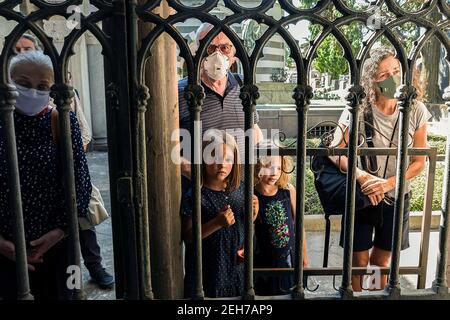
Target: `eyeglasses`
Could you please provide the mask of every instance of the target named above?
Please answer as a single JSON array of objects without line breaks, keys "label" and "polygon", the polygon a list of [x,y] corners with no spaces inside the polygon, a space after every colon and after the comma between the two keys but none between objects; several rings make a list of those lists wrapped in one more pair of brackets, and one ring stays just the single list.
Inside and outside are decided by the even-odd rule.
[{"label": "eyeglasses", "polygon": [[217,45],[211,44],[207,47],[207,54],[209,54],[209,55],[213,53],[218,49],[220,49],[221,52],[225,54],[230,54],[232,49],[233,45],[229,44],[221,44]]}]

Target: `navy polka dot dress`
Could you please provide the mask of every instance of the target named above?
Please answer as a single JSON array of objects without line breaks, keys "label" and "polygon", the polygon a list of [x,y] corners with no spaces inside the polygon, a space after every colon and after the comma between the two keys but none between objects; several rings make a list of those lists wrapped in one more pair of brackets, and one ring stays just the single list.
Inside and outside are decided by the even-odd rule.
[{"label": "navy polka dot dress", "polygon": [[[32,117],[16,113],[14,115],[19,170],[26,240],[31,241],[56,228],[60,228],[67,232],[67,215],[64,204],[64,194],[62,188],[62,175],[59,159],[58,151],[53,141],[51,126],[51,111],[40,115]],[[88,167],[82,144],[79,126],[75,115],[71,111],[70,116],[72,138],[78,212],[79,216],[86,216],[90,199],[91,185]],[[4,128],[0,122],[0,233],[5,239],[13,240],[13,212],[9,209],[8,198],[9,191],[7,181],[6,149]]]},{"label": "navy polka dot dress", "polygon": [[[218,212],[226,205],[230,205],[235,217],[235,224],[229,227],[222,228],[209,236],[202,241],[203,266],[203,288],[206,297],[230,297],[241,296],[243,292],[243,272],[244,264],[238,260],[237,251],[243,248],[244,244],[244,191],[242,183],[240,188],[230,193],[212,190],[206,187],[202,187],[201,194],[202,225],[206,223],[217,216]],[[186,244],[185,272],[185,294],[187,298],[192,295],[194,284],[194,255],[192,244]],[[190,189],[187,193],[183,202],[182,214],[188,217],[192,217],[192,193]]]}]

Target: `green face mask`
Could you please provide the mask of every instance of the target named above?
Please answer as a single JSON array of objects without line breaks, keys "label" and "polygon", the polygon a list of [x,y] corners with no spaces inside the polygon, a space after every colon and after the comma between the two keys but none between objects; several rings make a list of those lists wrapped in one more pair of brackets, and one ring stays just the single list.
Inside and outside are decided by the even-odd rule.
[{"label": "green face mask", "polygon": [[382,81],[377,83],[379,88],[380,88],[381,94],[381,95],[394,100],[394,96],[397,88],[401,83],[401,79],[399,75],[395,75],[388,78]]}]

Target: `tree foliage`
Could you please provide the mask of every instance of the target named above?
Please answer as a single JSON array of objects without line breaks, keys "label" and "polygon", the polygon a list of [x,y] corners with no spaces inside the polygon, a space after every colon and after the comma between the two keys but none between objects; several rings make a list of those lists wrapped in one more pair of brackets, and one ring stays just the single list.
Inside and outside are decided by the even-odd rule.
[{"label": "tree foliage", "polygon": [[[338,79],[340,75],[348,74],[348,63],[344,56],[344,51],[338,41],[332,35],[328,35],[322,42],[317,50],[313,66],[320,72],[330,74],[332,79]],[[362,46],[363,41],[370,29],[363,24],[355,22],[340,28],[340,29],[349,42],[355,56],[358,53]],[[405,23],[396,29],[406,49],[409,50],[413,47],[414,41],[418,39],[420,35],[420,30],[414,23]],[[398,2],[404,9],[413,12],[419,10],[426,1],[422,0],[403,0]],[[327,9],[323,11],[322,16],[332,22],[341,15],[331,3]],[[306,42],[311,42],[319,35],[322,30],[322,26],[310,24],[309,29],[310,35]],[[298,8],[312,8],[317,2],[317,0],[301,0]],[[350,8],[361,9],[361,1],[353,0],[349,0],[345,2]],[[385,37],[381,37],[380,42],[385,45],[391,45]],[[383,7],[382,11],[387,10]]]}]

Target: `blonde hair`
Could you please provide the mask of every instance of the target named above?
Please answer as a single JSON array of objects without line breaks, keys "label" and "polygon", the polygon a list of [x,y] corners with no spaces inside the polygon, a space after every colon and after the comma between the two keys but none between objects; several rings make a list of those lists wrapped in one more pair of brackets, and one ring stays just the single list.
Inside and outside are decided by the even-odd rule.
[{"label": "blonde hair", "polygon": [[[293,161],[291,157],[287,156],[278,156],[281,157],[281,174],[279,179],[277,180],[276,185],[281,189],[288,189],[291,181],[291,176],[290,172],[292,171],[293,167]],[[254,176],[254,184],[256,185],[261,182],[261,169],[271,162],[270,156],[264,156],[259,158],[255,167]]]},{"label": "blonde hair", "polygon": [[[225,145],[232,150],[234,156],[232,169],[226,180],[227,183],[226,192],[232,192],[239,188],[240,184],[241,168],[239,158],[239,149],[235,139],[229,134],[221,130],[214,129],[208,130],[205,134],[203,143],[202,144],[202,153],[204,156],[205,150],[208,146],[213,145],[215,151],[217,146],[221,145]],[[206,176],[206,168],[207,164],[203,156],[202,167],[202,184],[204,184]],[[212,153],[211,156],[215,156]]]}]

